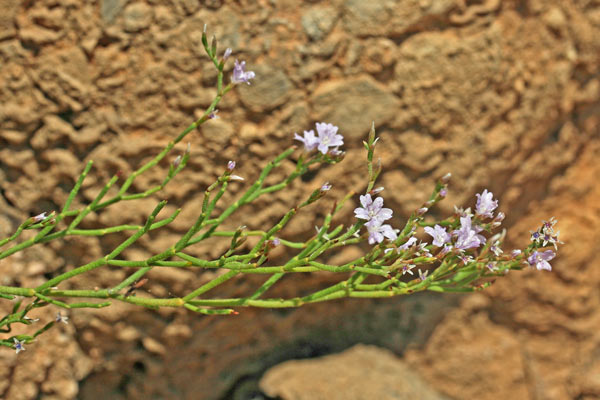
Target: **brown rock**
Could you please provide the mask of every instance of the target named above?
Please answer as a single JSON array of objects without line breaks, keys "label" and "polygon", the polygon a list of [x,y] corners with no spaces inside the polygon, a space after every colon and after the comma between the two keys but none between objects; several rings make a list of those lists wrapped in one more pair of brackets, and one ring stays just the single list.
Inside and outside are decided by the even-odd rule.
[{"label": "brown rock", "polygon": [[127,32],[136,32],[146,28],[150,25],[153,17],[152,11],[152,7],[144,3],[139,2],[133,3],[126,6],[123,12],[124,26],[124,30]]},{"label": "brown rock", "polygon": [[363,400],[370,399],[393,400],[415,399],[432,400],[441,400],[446,398],[437,393],[402,361],[387,350],[365,345],[358,345],[342,353],[315,359],[287,361],[268,370],[260,382],[260,387],[267,395],[285,400]]},{"label": "brown rock", "polygon": [[239,92],[240,98],[243,103],[254,111],[259,112],[264,112],[281,105],[287,101],[294,86],[284,72],[269,66],[261,65],[255,66],[247,65],[247,70],[253,70],[257,77],[251,81],[251,85],[239,84]]},{"label": "brown rock", "polygon": [[369,76],[362,76],[345,80],[323,83],[311,96],[311,102],[314,118],[320,121],[325,121],[339,126],[341,134],[350,140],[356,141],[363,138],[369,130],[372,120],[378,126],[387,122],[396,115],[399,104],[398,100],[384,87]]}]

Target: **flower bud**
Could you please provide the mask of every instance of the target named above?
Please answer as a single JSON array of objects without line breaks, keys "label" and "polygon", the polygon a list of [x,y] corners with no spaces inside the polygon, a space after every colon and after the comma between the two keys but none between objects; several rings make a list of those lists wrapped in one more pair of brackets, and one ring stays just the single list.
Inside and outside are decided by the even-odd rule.
[{"label": "flower bud", "polygon": [[227,164],[227,169],[230,173],[231,172],[235,169],[236,165],[236,162],[232,160],[229,160]]},{"label": "flower bud", "polygon": [[426,207],[421,207],[423,208],[419,208],[416,213],[419,216],[421,216],[425,214],[428,210],[428,208]]},{"label": "flower bud", "polygon": [[330,182],[326,182],[321,186],[320,190],[322,193],[325,192],[329,191],[332,187],[332,185],[328,183]]},{"label": "flower bud", "polygon": [[33,223],[38,223],[42,221],[47,218],[48,214],[47,212],[43,212],[43,213],[37,215],[33,217]]},{"label": "flower bud", "polygon": [[230,57],[232,53],[232,49],[231,48],[227,48],[224,53],[223,58],[224,62],[225,61]]},{"label": "flower bud", "polygon": [[173,167],[176,169],[180,164],[182,160],[182,156],[180,155],[178,155],[174,160],[172,163]]},{"label": "flower bud", "polygon": [[244,178],[240,176],[236,175],[231,175],[230,177],[229,175],[229,180],[232,181],[244,181]]},{"label": "flower bud", "polygon": [[446,174],[440,179],[441,183],[446,184],[448,183],[451,177],[451,173],[449,172]]}]

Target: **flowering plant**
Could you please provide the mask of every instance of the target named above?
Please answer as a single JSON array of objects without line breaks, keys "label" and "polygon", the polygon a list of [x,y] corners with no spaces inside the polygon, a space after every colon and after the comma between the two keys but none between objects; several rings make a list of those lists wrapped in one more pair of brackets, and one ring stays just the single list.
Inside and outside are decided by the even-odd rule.
[{"label": "flowering plant", "polygon": [[[250,84],[256,74],[246,70],[245,62],[236,60],[229,84],[224,87],[225,63],[232,53],[229,48],[219,59],[215,38],[209,46],[205,30],[201,40],[206,52],[217,70],[217,95],[202,116],[176,137],[153,159],[135,171],[121,183],[116,195],[106,199],[109,189],[117,187],[121,177],[115,174],[88,205],[80,209],[70,208],[92,166],[92,161],[88,162],[60,211],[46,212],[25,220],[12,235],[0,241],[0,260],[33,246],[72,235],[99,236],[125,231],[134,231],[131,235],[103,257],[53,277],[37,287],[0,286],[0,299],[13,302],[12,310],[0,320],[0,345],[14,349],[18,353],[56,323],[68,323],[68,317],[59,312],[53,320],[31,334],[10,335],[14,324],[31,325],[37,321],[27,316],[32,310],[52,305],[65,310],[106,307],[117,301],[153,308],[168,307],[184,307],[194,312],[211,315],[236,314],[239,307],[298,307],[306,304],[348,297],[367,298],[391,297],[429,290],[439,292],[468,292],[480,290],[490,285],[495,277],[529,266],[542,270],[551,270],[550,264],[559,243],[553,218],[531,235],[531,243],[524,249],[505,253],[501,248],[506,231],[491,235],[501,224],[505,214],[496,211],[499,203],[487,189],[478,195],[475,210],[455,208],[455,213],[444,220],[432,222],[424,219],[430,208],[447,196],[450,173],[439,179],[429,199],[411,215],[401,229],[394,228],[392,209],[384,207],[383,187],[374,187],[382,167],[373,161],[377,139],[374,124],[365,143],[368,177],[365,193],[360,195],[354,213],[355,219],[333,226],[334,219],[355,193],[348,193],[327,213],[316,233],[305,241],[286,240],[283,230],[300,209],[318,201],[329,193],[332,185],[326,182],[310,193],[305,200],[285,213],[277,223],[267,229],[250,231],[244,225],[234,230],[218,229],[232,214],[258,198],[284,189],[316,164],[342,162],[344,137],[332,123],[316,123],[316,132],[309,130],[293,137],[304,146],[301,150],[293,146],[284,151],[265,166],[257,180],[234,202],[216,216],[215,208],[231,183],[245,179],[235,174],[236,162],[229,161],[223,172],[206,190],[199,215],[182,237],[165,250],[143,260],[123,260],[118,256],[143,236],[172,222],[178,217],[180,211],[158,218],[167,201],[159,201],[143,225],[121,225],[99,229],[82,229],[78,227],[86,216],[121,202],[147,198],[163,189],[186,165],[190,156],[190,147],[172,161],[163,182],[140,193],[129,193],[135,179],[166,157],[186,136],[208,120],[218,118],[218,105],[224,95],[240,83]],[[185,294],[163,298],[135,294],[147,280],[144,276],[154,268],[199,268],[219,271],[215,278]],[[288,298],[264,298],[265,293],[285,275],[300,273],[337,274],[339,283],[300,297]],[[101,267],[123,268],[133,272],[115,286],[102,288],[60,288],[66,281]],[[227,281],[245,274],[262,274],[268,277],[254,292],[239,298],[207,297],[207,293]],[[193,257],[186,248],[212,237],[221,237],[230,241],[229,249],[219,258],[210,260]],[[332,265],[323,261],[332,250],[364,242],[369,245],[362,256],[341,265]],[[295,153],[299,153],[295,169],[278,183],[266,185],[265,181],[271,172]],[[294,255],[280,265],[269,264],[269,251],[278,246],[286,247]],[[28,229],[37,233],[31,239],[21,240],[21,234]]]}]

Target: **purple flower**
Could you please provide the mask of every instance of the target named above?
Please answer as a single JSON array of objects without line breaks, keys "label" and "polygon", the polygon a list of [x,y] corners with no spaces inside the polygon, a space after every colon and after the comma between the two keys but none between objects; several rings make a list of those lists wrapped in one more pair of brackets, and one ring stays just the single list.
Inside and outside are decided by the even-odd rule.
[{"label": "purple flower", "polygon": [[384,224],[382,225],[380,221],[373,219],[366,224],[369,233],[368,242],[370,244],[381,243],[384,239],[384,237],[393,240],[397,239],[397,235],[395,230],[388,224]]},{"label": "purple flower", "polygon": [[318,136],[318,144],[317,148],[322,154],[326,154],[331,146],[336,150],[338,146],[344,145],[343,139],[343,135],[337,135],[338,127],[333,125],[329,123],[316,123],[316,127]]},{"label": "purple flower", "polygon": [[475,259],[471,256],[467,255],[459,255],[458,258],[462,261],[464,265],[466,265],[473,261]]},{"label": "purple flower", "polygon": [[485,243],[486,239],[482,235],[478,234],[483,229],[478,226],[472,227],[471,218],[470,216],[464,216],[460,218],[461,224],[461,228],[452,232],[457,238],[455,245],[455,248],[462,250],[464,250],[472,248],[476,248]]},{"label": "purple flower", "polygon": [[440,197],[445,198],[447,195],[447,190],[446,188],[442,188],[439,193]]},{"label": "purple flower", "polygon": [[409,264],[404,266],[403,265],[402,271],[402,275],[408,273],[411,275],[413,275],[413,273],[411,270],[417,266],[413,264]]},{"label": "purple flower", "polygon": [[426,280],[429,271],[427,270],[423,272],[419,269],[418,271],[419,275],[419,279],[422,281]]},{"label": "purple flower", "polygon": [[21,341],[15,338],[13,338],[14,344],[14,349],[16,350],[16,354],[17,354],[21,351],[22,351],[26,350],[24,346],[23,345],[24,341]]},{"label": "purple flower", "polygon": [[237,84],[241,83],[245,83],[250,84],[249,80],[255,78],[255,73],[252,71],[245,71],[245,61],[239,62],[236,58],[233,73],[231,79],[232,83]]},{"label": "purple flower", "polygon": [[218,119],[221,118],[217,115],[219,111],[218,109],[214,109],[208,116],[209,119]]},{"label": "purple flower", "polygon": [[527,260],[531,266],[535,266],[539,270],[547,270],[551,272],[552,268],[548,261],[552,260],[556,254],[551,250],[547,250],[542,252],[535,251],[529,256]]},{"label": "purple flower", "polygon": [[413,236],[408,239],[407,242],[402,245],[398,247],[398,250],[404,250],[402,251],[408,250],[409,246],[410,247],[417,242],[417,238]]},{"label": "purple flower", "polygon": [[481,194],[476,194],[477,198],[476,211],[477,214],[485,217],[492,218],[493,214],[492,212],[496,209],[498,205],[498,201],[493,199],[493,192],[488,192],[486,188]]},{"label": "purple flower", "polygon": [[232,50],[231,48],[227,48],[224,53],[223,58],[224,61],[228,59],[231,55],[232,54]]},{"label": "purple flower", "polygon": [[492,251],[498,258],[503,252],[503,251],[497,244],[493,244],[495,245],[490,246],[490,251]]},{"label": "purple flower", "polygon": [[294,134],[295,140],[298,140],[304,143],[305,149],[308,153],[309,152],[315,149],[316,149],[319,144],[319,140],[315,135],[313,130],[309,130],[311,131],[304,131],[304,137],[302,137],[296,133]]},{"label": "purple flower", "polygon": [[424,228],[425,232],[431,236],[432,236],[433,240],[432,244],[437,247],[441,247],[446,243],[450,241],[451,237],[446,231],[446,229],[441,226],[436,224],[433,228],[428,226]]},{"label": "purple flower", "polygon": [[486,264],[486,266],[490,271],[491,272],[497,271],[498,269],[498,268],[495,264],[490,262],[491,263]]},{"label": "purple flower", "polygon": [[373,201],[370,194],[360,195],[360,202],[363,207],[359,207],[354,210],[355,216],[356,218],[365,220],[370,221],[376,220],[380,223],[391,218],[392,218],[393,211],[388,208],[383,208],[383,198],[378,197]]},{"label": "purple flower", "polygon": [[232,171],[234,170],[236,166],[236,162],[232,160],[229,160],[227,164],[227,170],[231,172]]}]

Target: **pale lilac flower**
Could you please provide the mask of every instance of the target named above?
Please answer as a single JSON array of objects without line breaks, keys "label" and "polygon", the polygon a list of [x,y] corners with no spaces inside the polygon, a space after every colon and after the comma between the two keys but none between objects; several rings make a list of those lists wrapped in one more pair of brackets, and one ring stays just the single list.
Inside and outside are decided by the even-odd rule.
[{"label": "pale lilac flower", "polygon": [[495,264],[490,262],[485,266],[491,271],[489,272],[494,272],[498,270],[498,268]]},{"label": "pale lilac flower", "polygon": [[445,198],[447,195],[447,190],[446,188],[442,188],[439,193],[440,197]]},{"label": "pale lilac flower", "polygon": [[497,208],[498,204],[498,200],[493,200],[493,192],[488,192],[486,188],[481,194],[476,194],[477,197],[476,212],[478,215],[490,218],[494,217],[493,216],[493,211]]},{"label": "pale lilac flower", "polygon": [[14,349],[16,350],[16,354],[17,354],[21,351],[22,351],[26,350],[23,344],[24,342],[25,341],[21,341],[15,338],[13,338],[14,344]]},{"label": "pale lilac flower", "polygon": [[432,257],[432,255],[426,247],[429,244],[425,242],[419,244],[416,252],[415,253],[416,256],[421,256]]},{"label": "pale lilac flower", "polygon": [[460,258],[464,265],[466,265],[474,260],[474,258],[472,256],[468,255],[459,255],[458,257]]},{"label": "pale lilac flower", "polygon": [[432,236],[433,240],[432,244],[437,247],[442,247],[445,243],[449,242],[451,238],[450,234],[447,233],[445,228],[441,226],[436,224],[433,228],[428,226],[424,228],[425,232],[431,236]]},{"label": "pale lilac flower", "polygon": [[236,175],[230,175],[229,178],[230,181],[244,181],[244,178],[240,176]]},{"label": "pale lilac flower", "polygon": [[301,136],[296,133],[294,134],[295,140],[298,140],[304,143],[305,149],[308,153],[309,152],[315,149],[316,149],[319,144],[319,140],[315,135],[314,130],[309,130],[311,131],[304,131],[304,137]]},{"label": "pale lilac flower", "polygon": [[236,166],[236,162],[232,160],[229,160],[227,164],[227,170],[231,172],[232,171],[234,170]]},{"label": "pale lilac flower", "polygon": [[490,251],[492,251],[498,258],[503,252],[503,251],[499,246],[493,245],[491,246],[490,247]]},{"label": "pale lilac flower", "polygon": [[236,58],[233,73],[231,79],[232,83],[237,84],[241,83],[245,83],[250,84],[249,80],[255,78],[255,73],[252,71],[245,71],[245,61],[239,62]]},{"label": "pale lilac flower", "polygon": [[63,322],[61,323],[68,324],[68,319],[70,319],[66,316],[61,315],[61,314],[62,313],[58,312],[55,318],[56,323]]},{"label": "pale lilac flower", "polygon": [[515,249],[511,251],[511,255],[514,259],[515,258],[519,255],[520,255],[522,251],[519,249]]},{"label": "pale lilac flower", "polygon": [[461,223],[461,227],[457,230],[453,231],[453,233],[457,238],[455,245],[456,249],[464,250],[472,248],[476,248],[485,243],[486,239],[482,235],[478,234],[483,229],[481,227],[477,226],[472,227],[471,218],[470,216],[465,216],[460,218]]},{"label": "pale lilac flower", "polygon": [[359,207],[354,210],[355,217],[359,219],[363,219],[369,221],[377,221],[380,223],[391,218],[392,218],[393,211],[388,208],[383,208],[383,198],[378,197],[373,201],[370,194],[360,195],[360,202],[363,207]]},{"label": "pale lilac flower", "polygon": [[448,253],[452,250],[452,246],[450,245],[445,245],[439,253],[439,256],[443,256]]},{"label": "pale lilac flower", "polygon": [[323,154],[327,154],[329,147],[336,148],[344,144],[342,135],[337,134],[338,127],[333,125],[329,123],[316,123],[316,127],[318,136],[318,144],[317,149]]},{"label": "pale lilac flower", "polygon": [[421,207],[423,208],[419,208],[416,213],[419,216],[421,216],[425,214],[428,210],[428,208],[426,207]]},{"label": "pale lilac flower", "polygon": [[380,221],[374,219],[370,221],[365,225],[367,228],[369,233],[368,240],[369,244],[381,243],[384,239],[384,237],[393,240],[397,239],[397,235],[395,230],[388,224],[384,224],[382,225]]},{"label": "pale lilac flower", "polygon": [[330,182],[326,182],[321,186],[320,190],[321,192],[325,192],[329,191],[332,187],[332,185],[328,183]]},{"label": "pale lilac flower", "polygon": [[456,214],[461,217],[465,217],[467,216],[472,217],[473,215],[471,210],[470,207],[466,209],[460,208],[455,205],[454,208],[455,214]]},{"label": "pale lilac flower", "polygon": [[552,268],[548,261],[552,260],[556,254],[551,250],[547,250],[542,252],[535,251],[529,256],[527,260],[531,266],[535,266],[539,270],[547,270],[551,272]]},{"label": "pale lilac flower", "polygon": [[281,243],[280,239],[275,237],[276,238],[273,238],[270,242],[271,246],[274,247],[275,247],[281,244]]},{"label": "pale lilac flower", "polygon": [[399,252],[400,250],[404,251],[409,249],[408,248],[415,244],[417,240],[417,238],[413,236],[408,239],[407,242],[402,245],[401,244],[398,248]]},{"label": "pale lilac flower", "polygon": [[232,53],[232,49],[230,48],[226,48],[225,53],[224,51],[223,59],[224,61],[228,59],[231,55]]},{"label": "pale lilac flower", "polygon": [[419,279],[422,281],[424,281],[428,278],[427,277],[429,271],[427,270],[423,272],[419,269],[418,271],[419,275]]},{"label": "pale lilac flower", "polygon": [[221,118],[217,115],[219,111],[218,109],[214,109],[208,116],[209,119],[218,119]]},{"label": "pale lilac flower", "polygon": [[407,273],[409,273],[411,275],[413,275],[413,273],[411,270],[417,266],[413,264],[407,264],[409,265],[404,265],[402,269],[402,275],[404,275]]}]

